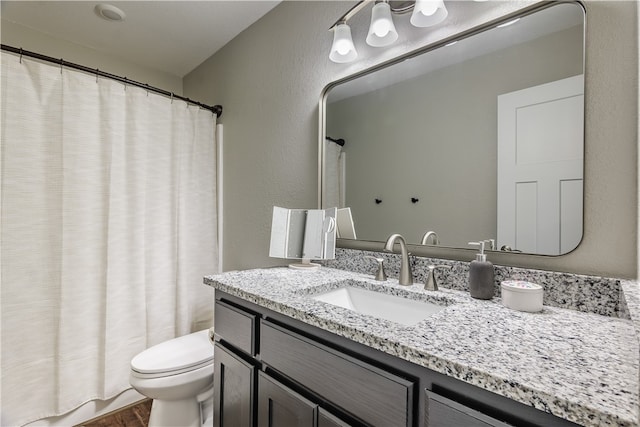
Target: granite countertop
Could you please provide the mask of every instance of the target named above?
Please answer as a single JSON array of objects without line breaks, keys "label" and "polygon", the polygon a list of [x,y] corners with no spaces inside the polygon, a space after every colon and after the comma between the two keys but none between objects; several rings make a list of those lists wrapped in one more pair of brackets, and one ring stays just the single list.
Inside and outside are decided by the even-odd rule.
[{"label": "granite countertop", "polygon": [[[205,277],[205,283],[215,288],[267,308],[414,363],[586,426],[638,426],[639,360],[638,341],[633,321],[547,306],[539,313],[523,313],[503,307],[499,298],[486,301],[472,299],[466,292],[443,289],[435,292],[423,290],[423,285],[401,286],[393,279],[379,283],[369,275],[323,267],[313,271],[302,271],[285,268],[275,268],[240,271]],[[339,287],[346,280],[358,286],[403,296],[447,304],[446,308],[413,326],[406,326],[310,299],[309,295]]]}]

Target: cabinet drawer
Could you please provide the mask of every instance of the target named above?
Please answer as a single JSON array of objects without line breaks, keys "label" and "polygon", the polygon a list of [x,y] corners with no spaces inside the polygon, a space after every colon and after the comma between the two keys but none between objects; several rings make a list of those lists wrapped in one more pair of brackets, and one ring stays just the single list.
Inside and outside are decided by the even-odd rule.
[{"label": "cabinet drawer", "polygon": [[454,426],[477,427],[509,427],[510,425],[481,413],[471,408],[427,390],[427,427],[447,427]]},{"label": "cabinet drawer", "polygon": [[412,425],[413,382],[392,374],[274,324],[263,320],[260,325],[261,341],[260,355],[262,362],[336,405],[346,412],[360,419],[369,425],[391,427]]},{"label": "cabinet drawer", "polygon": [[256,349],[256,342],[255,333],[257,316],[219,300],[216,300],[215,304],[214,327],[215,334],[218,338],[250,355],[255,355]]}]

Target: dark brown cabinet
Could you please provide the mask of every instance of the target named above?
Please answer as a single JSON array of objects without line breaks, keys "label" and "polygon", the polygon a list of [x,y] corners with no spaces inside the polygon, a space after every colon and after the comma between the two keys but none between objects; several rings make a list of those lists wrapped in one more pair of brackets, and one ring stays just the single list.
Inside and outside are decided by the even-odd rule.
[{"label": "dark brown cabinet", "polygon": [[379,425],[387,427],[404,427],[411,426],[411,407],[413,396],[413,382],[355,358],[266,320],[261,320],[260,325],[260,334],[262,342],[261,351],[262,362],[324,399],[338,406],[368,425]]},{"label": "dark brown cabinet", "polygon": [[576,424],[507,398],[313,326],[220,291],[216,290],[215,324],[214,427],[317,427],[375,426],[386,427],[445,427],[454,426],[477,427],[570,427]]},{"label": "dark brown cabinet", "polygon": [[[316,403],[266,373],[265,369],[270,369],[257,352],[260,334],[258,325],[265,322],[256,313],[233,304],[216,300],[215,324],[214,427],[346,427],[350,425]],[[268,354],[275,354],[269,350],[273,348],[270,336],[265,335],[267,344],[263,350]],[[286,330],[276,330],[284,337],[288,337]],[[280,369],[284,371],[283,365],[276,363]],[[268,359],[274,361],[274,356]],[[270,327],[277,328],[274,324]]]}]

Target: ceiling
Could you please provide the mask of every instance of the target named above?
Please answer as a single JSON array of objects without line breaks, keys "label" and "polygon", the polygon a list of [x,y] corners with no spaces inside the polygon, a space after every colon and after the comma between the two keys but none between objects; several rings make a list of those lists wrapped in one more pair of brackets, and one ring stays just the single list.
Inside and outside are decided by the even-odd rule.
[{"label": "ceiling", "polygon": [[[13,1],[1,0],[1,18],[66,41],[71,42],[141,65],[163,72],[182,77],[191,71],[226,44],[277,5],[281,1],[261,0],[256,1],[240,0],[156,1]],[[126,16],[122,22],[110,22],[98,16],[94,9],[98,3],[108,3],[122,10]]]}]

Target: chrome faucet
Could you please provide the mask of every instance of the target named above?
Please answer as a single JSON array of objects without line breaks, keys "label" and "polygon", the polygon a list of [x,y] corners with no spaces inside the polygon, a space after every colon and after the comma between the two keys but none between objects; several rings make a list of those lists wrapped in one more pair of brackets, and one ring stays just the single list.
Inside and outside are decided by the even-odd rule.
[{"label": "chrome faucet", "polygon": [[430,237],[432,240],[432,245],[439,245],[439,239],[437,233],[434,231],[427,231],[422,238],[421,244],[423,245],[427,245],[429,243],[427,243]]},{"label": "chrome faucet", "polygon": [[413,285],[413,278],[409,261],[409,256],[406,245],[405,239],[399,234],[392,234],[387,240],[384,248],[386,251],[393,252],[394,244],[398,241],[400,245],[401,253],[401,264],[398,281],[400,285]]}]

